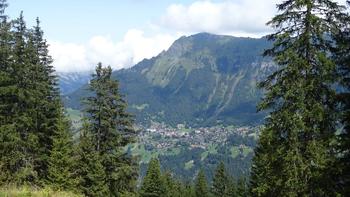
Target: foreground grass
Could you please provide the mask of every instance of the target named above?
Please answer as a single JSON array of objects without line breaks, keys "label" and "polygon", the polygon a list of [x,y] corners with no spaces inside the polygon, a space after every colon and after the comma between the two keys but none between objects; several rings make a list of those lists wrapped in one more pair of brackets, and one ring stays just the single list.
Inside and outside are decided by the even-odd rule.
[{"label": "foreground grass", "polygon": [[28,187],[16,188],[11,187],[7,188],[0,188],[0,197],[82,197],[84,196],[80,195],[70,192],[60,191],[54,191],[50,189],[41,189],[39,190]]}]

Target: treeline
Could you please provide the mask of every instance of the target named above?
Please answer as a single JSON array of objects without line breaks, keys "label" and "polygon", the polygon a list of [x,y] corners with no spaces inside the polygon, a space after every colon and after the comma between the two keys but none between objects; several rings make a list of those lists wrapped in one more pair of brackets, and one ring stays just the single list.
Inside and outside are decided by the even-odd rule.
[{"label": "treeline", "polygon": [[129,196],[135,192],[138,175],[138,163],[132,156],[127,154],[124,148],[127,144],[134,142],[136,134],[132,126],[132,118],[126,111],[126,104],[119,92],[118,82],[111,79],[112,69],[98,64],[89,86],[91,96],[85,99],[85,108],[83,124],[77,139],[73,138],[69,120],[67,118],[61,101],[55,72],[52,66],[52,59],[48,53],[48,45],[43,36],[43,32],[40,27],[39,19],[36,20],[36,26],[32,28],[27,28],[22,13],[16,20],[9,20],[4,12],[7,5],[5,0],[0,0],[0,7],[0,160],[0,187],[27,186],[37,188],[49,187],[55,190],[65,190],[83,194],[87,196]]},{"label": "treeline", "polygon": [[209,184],[203,169],[199,171],[194,179],[193,183],[184,183],[176,179],[171,173],[166,171],[162,173],[160,168],[160,164],[158,159],[151,159],[148,168],[146,175],[143,180],[140,188],[138,194],[141,197],[244,197],[249,195],[248,186],[246,179],[242,178],[237,181],[227,173],[224,163],[221,162],[217,167],[214,173],[212,184]]}]

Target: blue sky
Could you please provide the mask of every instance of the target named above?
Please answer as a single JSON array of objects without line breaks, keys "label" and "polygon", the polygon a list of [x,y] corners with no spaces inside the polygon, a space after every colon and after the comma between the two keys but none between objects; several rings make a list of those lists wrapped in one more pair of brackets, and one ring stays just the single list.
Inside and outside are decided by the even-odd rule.
[{"label": "blue sky", "polygon": [[[66,72],[87,71],[93,69],[98,62],[110,65],[115,69],[131,67],[143,59],[152,57],[169,48],[174,41],[181,36],[185,36],[201,32],[236,36],[255,37],[260,37],[269,33],[271,29],[265,25],[276,12],[276,4],[283,0],[8,0],[9,6],[7,13],[12,19],[18,16],[22,9],[28,26],[34,26],[35,17],[39,17],[47,40],[50,45],[49,50],[54,60],[53,64],[58,72]],[[336,0],[342,3],[346,0]]]},{"label": "blue sky", "polygon": [[94,0],[7,0],[10,5],[7,11],[11,18],[17,17],[22,9],[29,26],[31,26],[36,17],[39,17],[42,22],[42,26],[45,31],[46,36],[54,40],[59,40],[65,42],[73,42],[82,43],[96,35],[110,35],[120,39],[129,29],[136,28],[143,28],[153,20],[157,20],[165,11],[170,4],[179,4],[188,5],[195,1],[191,0],[102,0],[98,1]]}]

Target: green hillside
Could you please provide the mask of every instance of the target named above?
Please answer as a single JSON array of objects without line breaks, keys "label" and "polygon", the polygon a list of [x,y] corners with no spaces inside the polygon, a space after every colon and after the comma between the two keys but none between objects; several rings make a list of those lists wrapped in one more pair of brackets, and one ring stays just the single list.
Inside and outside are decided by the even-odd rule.
[{"label": "green hillside", "polygon": [[[228,36],[222,36],[202,33],[191,36],[180,38],[166,51],[151,59],[146,59],[129,69],[125,69],[114,72],[113,76],[120,81],[121,90],[126,96],[129,106],[129,110],[136,115],[137,122],[147,124],[151,120],[175,126],[180,123],[192,126],[209,126],[217,124],[230,124],[247,125],[260,123],[264,114],[256,114],[256,105],[262,94],[256,87],[256,83],[273,70],[274,66],[270,60],[261,56],[263,50],[269,47],[270,43],[264,39],[240,38]],[[68,107],[80,109],[80,98],[86,94],[84,87],[65,97],[65,102]]]}]

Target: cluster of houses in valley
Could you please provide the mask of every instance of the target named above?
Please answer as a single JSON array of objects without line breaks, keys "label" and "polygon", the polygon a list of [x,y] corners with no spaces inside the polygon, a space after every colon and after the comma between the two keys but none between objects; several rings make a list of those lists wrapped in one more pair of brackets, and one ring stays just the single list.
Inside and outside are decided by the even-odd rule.
[{"label": "cluster of houses in valley", "polygon": [[211,127],[191,128],[181,124],[174,128],[161,123],[153,122],[150,127],[146,128],[141,128],[139,135],[139,143],[145,145],[151,149],[155,148],[158,149],[167,149],[177,147],[187,146],[193,148],[197,148],[208,149],[213,144],[217,144],[226,143],[229,136],[236,134],[237,135],[245,137],[246,136],[258,136],[259,127],[250,126],[238,127],[230,126],[226,127],[220,126]]}]

